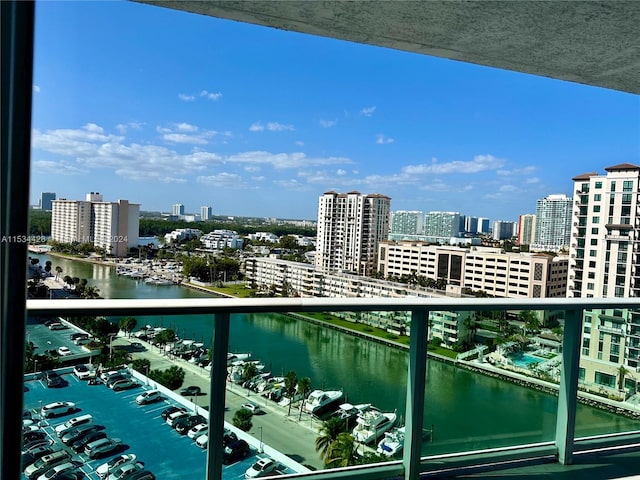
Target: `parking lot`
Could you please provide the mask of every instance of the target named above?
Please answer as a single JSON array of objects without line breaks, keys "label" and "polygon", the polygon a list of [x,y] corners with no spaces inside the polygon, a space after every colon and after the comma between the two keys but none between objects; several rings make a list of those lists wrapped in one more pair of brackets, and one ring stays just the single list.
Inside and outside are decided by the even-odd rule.
[{"label": "parking lot", "polygon": [[[135,398],[147,387],[143,385],[132,389],[114,392],[103,384],[91,385],[86,381],[79,380],[72,374],[63,374],[64,381],[62,388],[47,388],[43,380],[30,380],[25,382],[25,409],[30,411],[36,420],[39,416],[41,407],[51,402],[62,401],[74,402],[77,408],[74,413],[42,421],[43,429],[51,440],[63,446],[53,431],[54,427],[75,416],[88,413],[93,416],[93,423],[104,426],[108,437],[121,439],[123,446],[121,450],[101,459],[93,460],[89,459],[83,454],[74,454],[72,459],[81,463],[81,468],[89,480],[98,480],[95,469],[118,453],[134,453],[138,460],[159,479],[204,478],[206,469],[206,450],[199,448],[192,439],[181,435],[166,424],[161,417],[161,412],[169,406],[176,403],[165,398],[159,402],[141,406],[135,402]],[[230,479],[244,478],[245,471],[259,458],[263,456],[252,449],[250,456],[239,462],[224,467],[223,477]],[[201,408],[197,413],[203,413]]]},{"label": "parking lot", "polygon": [[[32,318],[27,318],[27,341],[33,343],[35,347],[35,354],[42,355],[49,350],[53,350],[57,352],[60,347],[68,347],[70,354],[67,356],[59,358],[63,361],[68,360],[72,360],[79,361],[77,359],[88,358],[92,355],[80,345],[76,345],[70,337],[71,334],[81,332],[77,328],[69,327],[69,323],[62,321],[62,329],[52,330],[42,322]],[[50,317],[47,321],[54,321]]]}]

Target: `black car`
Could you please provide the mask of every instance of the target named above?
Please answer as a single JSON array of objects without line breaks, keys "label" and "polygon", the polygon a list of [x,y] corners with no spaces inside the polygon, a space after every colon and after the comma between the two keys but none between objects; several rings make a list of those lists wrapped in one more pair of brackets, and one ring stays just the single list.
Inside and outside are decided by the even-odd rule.
[{"label": "black car", "polygon": [[188,410],[184,407],[170,406],[161,412],[161,416],[164,421],[173,413],[180,411],[186,412]]},{"label": "black car", "polygon": [[237,435],[229,430],[225,428],[223,435],[222,444],[223,442],[223,447],[226,447],[238,441]]},{"label": "black car", "polygon": [[53,452],[53,448],[49,445],[45,444],[22,453],[21,460],[21,466],[23,470],[38,459],[45,455],[49,454]]},{"label": "black car", "polygon": [[46,438],[40,438],[27,442],[23,442],[22,448],[22,452],[26,452],[38,447],[45,446],[47,446],[51,444],[50,440]]},{"label": "black car", "polygon": [[69,444],[73,450],[79,453],[84,451],[85,447],[90,443],[97,440],[108,437],[105,431],[96,430],[90,432],[86,435],[79,439]]},{"label": "black car", "polygon": [[201,388],[197,386],[189,386],[180,390],[180,394],[184,396],[197,396],[201,394]]},{"label": "black car", "polygon": [[89,425],[83,425],[74,428],[62,436],[62,442],[67,445],[70,445],[80,439],[87,435],[91,432],[96,431],[102,428],[101,426],[88,424]]},{"label": "black car", "polygon": [[24,445],[37,441],[41,441],[45,440],[47,436],[45,432],[42,430],[36,430],[34,431],[30,431],[23,434],[23,445]]},{"label": "black car", "polygon": [[62,386],[62,378],[54,371],[47,371],[45,372],[44,373],[44,377],[46,384],[48,388],[52,388]]},{"label": "black car", "polygon": [[201,423],[207,423],[206,418],[201,415],[193,415],[177,420],[173,426],[178,433],[184,435],[194,426]]},{"label": "black car", "polygon": [[223,452],[223,463],[227,465],[231,464],[250,455],[250,450],[249,446],[247,442],[243,440],[239,440],[226,446]]}]

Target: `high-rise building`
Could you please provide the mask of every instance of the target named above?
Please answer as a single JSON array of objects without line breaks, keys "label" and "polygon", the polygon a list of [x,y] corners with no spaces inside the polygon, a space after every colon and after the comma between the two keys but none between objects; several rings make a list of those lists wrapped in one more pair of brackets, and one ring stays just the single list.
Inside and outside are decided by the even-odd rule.
[{"label": "high-rise building", "polygon": [[50,211],[52,210],[52,201],[56,199],[56,193],[52,192],[41,192],[41,195],[39,201],[39,205],[38,205],[41,210]]},{"label": "high-rise building", "polygon": [[493,222],[492,237],[495,240],[507,240],[511,238],[516,235],[517,231],[517,225],[515,222],[505,221],[498,220]]},{"label": "high-rise building", "polygon": [[202,206],[200,209],[200,216],[202,221],[206,221],[211,219],[212,217],[212,207],[210,206]]},{"label": "high-rise building", "polygon": [[[573,177],[576,202],[573,206],[570,253],[568,296],[579,297],[640,297],[640,255],[637,249],[637,240],[640,236],[640,166],[629,164],[620,164],[606,168],[606,175],[602,176],[594,172]],[[584,310],[581,374],[585,381],[608,387],[616,388],[621,365],[635,372],[640,365],[640,312],[629,309],[616,308],[612,309]]]},{"label": "high-rise building", "polygon": [[184,215],[185,211],[184,205],[179,203],[177,203],[172,206],[172,215],[177,216],[179,216]]},{"label": "high-rise building", "polygon": [[529,245],[534,243],[535,233],[536,219],[536,215],[532,214],[524,214],[519,216],[518,229],[518,245]]},{"label": "high-rise building", "polygon": [[460,220],[461,216],[459,212],[451,212],[431,211],[425,217],[425,235],[431,237],[457,237],[460,232]]},{"label": "high-rise building", "polygon": [[536,212],[535,238],[533,242],[536,248],[541,249],[560,250],[558,249],[568,248],[571,236],[571,225],[572,199],[563,194],[553,194],[537,201]]},{"label": "high-rise building", "polygon": [[375,272],[378,243],[382,240],[386,240],[389,232],[390,214],[390,197],[379,194],[361,194],[355,191],[344,194],[330,191],[320,196],[319,200],[315,265],[317,269],[323,272],[350,272],[365,276]]},{"label": "high-rise building", "polygon": [[420,211],[396,211],[391,213],[391,234],[404,235],[422,235],[424,231],[424,213]]},{"label": "high-rise building", "polygon": [[126,200],[119,200],[115,202],[104,202],[101,194],[94,192],[87,194],[84,201],[61,199],[52,201],[52,219],[51,238],[56,241],[64,243],[90,243],[96,247],[103,248],[107,253],[120,257],[125,256],[130,248],[138,247],[139,231],[139,220],[140,204],[131,204]]},{"label": "high-rise building", "polygon": [[478,233],[484,233],[486,234],[491,233],[491,223],[489,218],[479,217],[478,220]]},{"label": "high-rise building", "polygon": [[465,223],[464,226],[464,231],[468,233],[474,234],[478,233],[478,217],[466,216],[464,218]]}]

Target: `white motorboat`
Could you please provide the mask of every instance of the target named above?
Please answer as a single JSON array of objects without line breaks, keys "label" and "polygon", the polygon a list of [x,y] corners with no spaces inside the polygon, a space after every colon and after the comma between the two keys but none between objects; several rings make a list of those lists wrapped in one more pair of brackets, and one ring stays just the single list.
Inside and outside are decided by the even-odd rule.
[{"label": "white motorboat", "polygon": [[245,370],[248,365],[253,365],[258,373],[264,371],[265,365],[256,360],[256,361],[237,360],[237,361],[232,362],[228,369],[228,376],[229,380],[235,383],[242,383],[245,379]]},{"label": "white motorboat", "polygon": [[227,364],[230,365],[234,362],[236,361],[243,360],[247,360],[251,357],[251,353],[230,353],[230,351],[227,355]]},{"label": "white motorboat", "polygon": [[162,277],[152,276],[153,277],[148,277],[145,281],[145,283],[156,285],[173,285],[173,281]]},{"label": "white motorboat", "polygon": [[402,427],[394,428],[384,434],[384,438],[379,441],[377,448],[377,452],[388,457],[391,457],[398,453],[403,449],[405,434],[405,426]]},{"label": "white motorboat", "polygon": [[352,432],[354,439],[358,442],[365,444],[372,442],[381,435],[393,427],[397,419],[396,411],[384,413],[373,407],[368,410],[359,414],[356,419],[356,426]]},{"label": "white motorboat", "polygon": [[305,411],[312,414],[318,414],[328,409],[328,408],[341,400],[343,396],[343,392],[340,390],[333,390],[327,391],[319,390],[315,390],[310,393],[304,407]]},{"label": "white motorboat", "polygon": [[373,405],[369,404],[364,404],[354,405],[350,403],[344,403],[339,406],[337,410],[331,414],[331,417],[338,418],[346,421],[351,419],[357,416],[361,412],[368,410]]}]

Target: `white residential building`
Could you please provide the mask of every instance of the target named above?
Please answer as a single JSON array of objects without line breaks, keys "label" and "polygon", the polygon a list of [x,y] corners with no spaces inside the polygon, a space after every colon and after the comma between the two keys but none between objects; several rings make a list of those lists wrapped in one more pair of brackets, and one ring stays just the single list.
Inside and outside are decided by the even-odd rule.
[{"label": "white residential building", "polygon": [[[575,196],[571,234],[569,290],[568,296],[588,298],[593,297],[640,297],[640,171],[640,166],[629,164],[620,164],[605,168],[606,174],[589,173],[573,177]],[[621,367],[633,372],[640,372],[640,312],[627,309],[600,309],[585,311],[583,322],[583,339],[580,377],[586,382],[616,389]],[[636,393],[636,375],[632,374],[626,377],[625,387]]]},{"label": "white residential building", "polygon": [[349,272],[366,276],[374,272],[376,265],[377,246],[380,241],[386,239],[389,232],[390,210],[390,198],[380,194],[371,194],[363,195],[356,191],[343,194],[330,191],[319,197],[318,220],[315,263],[317,270],[327,273],[332,272]]},{"label": "white residential building", "polygon": [[535,237],[532,248],[550,250],[568,249],[571,236],[571,222],[573,202],[571,198],[563,194],[553,194],[537,201],[536,212]]},{"label": "white residential building", "polygon": [[433,211],[426,214],[424,228],[425,236],[430,237],[444,237],[442,238],[456,237],[460,235],[461,216],[459,212],[449,212]]},{"label": "white residential building", "polygon": [[214,230],[214,231],[201,236],[200,240],[206,249],[215,250],[221,250],[226,247],[234,249],[240,249],[243,245],[243,241],[240,237],[237,232],[229,230]]},{"label": "white residential building", "polygon": [[131,204],[126,200],[120,200],[116,202],[105,202],[102,195],[96,192],[88,193],[84,201],[61,199],[52,201],[52,240],[64,243],[90,243],[96,247],[103,248],[107,253],[120,257],[125,256],[131,248],[137,248],[139,235],[139,220],[140,204]]},{"label": "white residential building", "polygon": [[492,236],[494,240],[507,240],[513,238],[517,233],[517,225],[515,222],[505,221],[498,220],[493,222]]},{"label": "white residential building", "polygon": [[210,206],[201,206],[200,211],[200,217],[201,221],[207,221],[211,219],[212,217],[212,207]]},{"label": "white residential building", "polygon": [[518,245],[529,245],[533,243],[535,238],[536,219],[536,215],[530,214],[525,214],[519,216],[518,231]]},{"label": "white residential building", "polygon": [[246,235],[248,239],[254,241],[264,241],[272,243],[276,243],[279,241],[279,237],[271,232],[257,232]]},{"label": "white residential building", "polygon": [[179,241],[189,240],[193,238],[198,238],[202,236],[203,232],[199,229],[183,228],[181,229],[176,229],[169,233],[165,234],[164,239],[165,239],[165,243],[169,243]]},{"label": "white residential building", "polygon": [[420,211],[396,211],[391,213],[391,224],[389,238],[393,239],[397,237],[420,235],[424,235],[424,213]]},{"label": "white residential building", "polygon": [[177,216],[181,216],[185,214],[185,208],[183,204],[177,203],[172,206],[172,215]]}]

